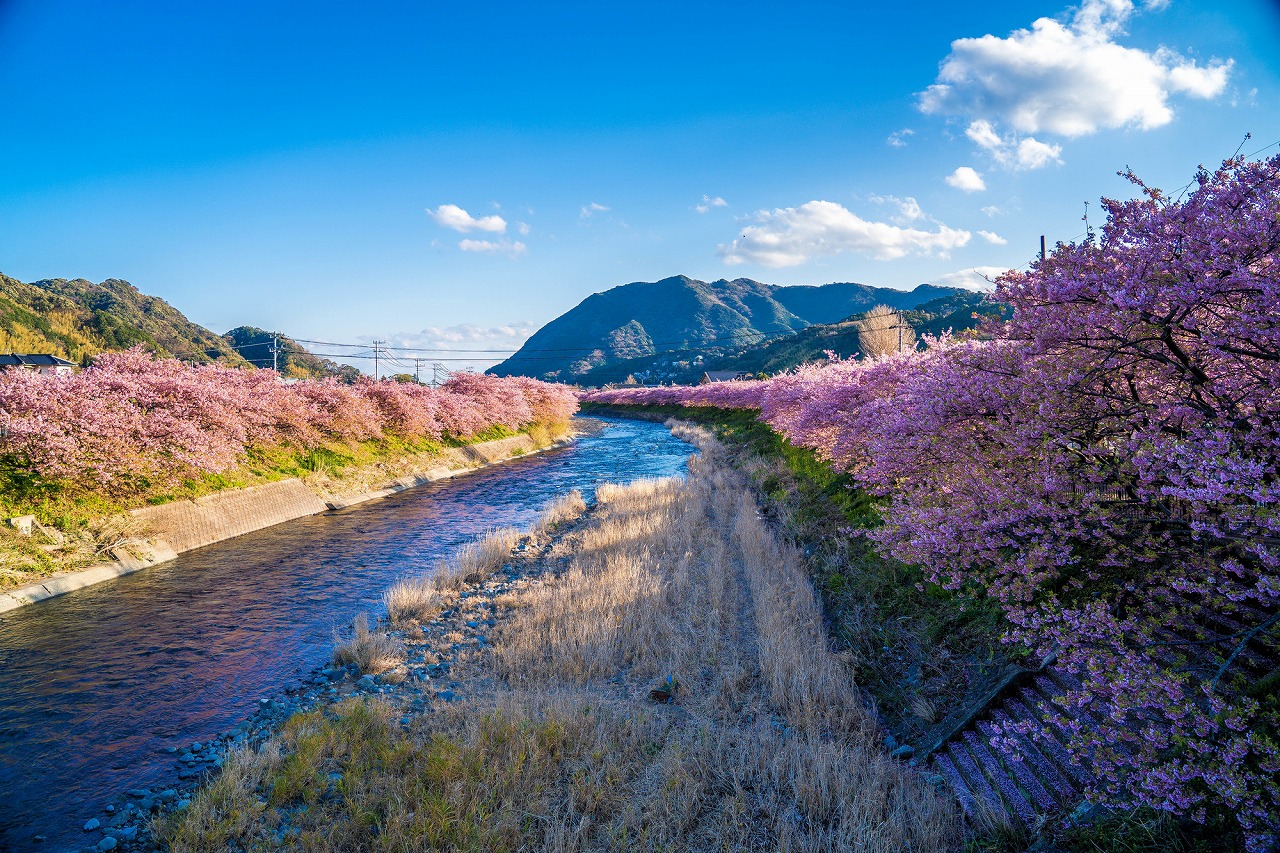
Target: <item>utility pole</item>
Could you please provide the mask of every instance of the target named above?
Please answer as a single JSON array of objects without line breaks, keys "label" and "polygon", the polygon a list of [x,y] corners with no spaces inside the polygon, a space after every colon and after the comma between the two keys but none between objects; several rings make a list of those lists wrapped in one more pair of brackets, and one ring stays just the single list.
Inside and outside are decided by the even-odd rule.
[{"label": "utility pole", "polygon": [[273,371],[278,372],[278,352],[279,348],[278,343],[278,336],[273,334],[273,338],[271,350],[273,358]]},{"label": "utility pole", "polygon": [[1040,237],[1040,258],[1043,262],[1046,258],[1046,238],[1043,234]]},{"label": "utility pole", "polygon": [[380,360],[379,362],[380,351],[379,349],[381,341],[376,340],[373,342],[374,348],[375,367],[374,374],[374,379],[376,382],[379,378],[379,368]]},{"label": "utility pole", "polygon": [[421,359],[417,358],[414,358],[415,368],[414,379],[415,377],[415,384],[420,384],[420,363]]}]

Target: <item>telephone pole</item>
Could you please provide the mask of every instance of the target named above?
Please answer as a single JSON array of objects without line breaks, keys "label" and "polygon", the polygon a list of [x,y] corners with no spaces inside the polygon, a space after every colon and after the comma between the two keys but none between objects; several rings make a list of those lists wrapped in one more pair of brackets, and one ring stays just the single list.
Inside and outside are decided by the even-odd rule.
[{"label": "telephone pole", "polygon": [[271,350],[273,358],[273,371],[278,372],[278,352],[279,348],[278,343],[278,336],[273,334],[273,338]]},{"label": "telephone pole", "polygon": [[415,377],[415,384],[420,384],[420,366],[421,358],[414,358],[415,368],[414,379]]},{"label": "telephone pole", "polygon": [[380,359],[379,361],[380,352],[379,347],[382,342],[377,340],[373,341],[374,351],[375,367],[373,380],[377,381],[380,378],[379,373],[379,369]]}]

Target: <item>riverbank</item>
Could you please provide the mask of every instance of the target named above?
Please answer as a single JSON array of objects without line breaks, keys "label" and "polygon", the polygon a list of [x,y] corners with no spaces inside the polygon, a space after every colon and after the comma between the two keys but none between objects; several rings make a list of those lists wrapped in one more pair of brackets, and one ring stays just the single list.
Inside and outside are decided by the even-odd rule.
[{"label": "riverbank", "polygon": [[355,849],[367,846],[586,849],[629,847],[776,849],[946,850],[959,846],[959,810],[913,771],[890,758],[844,659],[827,650],[819,607],[796,550],[778,540],[762,521],[742,475],[730,468],[715,441],[700,433],[701,458],[691,463],[689,480],[643,481],[630,487],[600,487],[598,505],[580,521],[557,529],[553,542],[522,542],[493,577],[460,587],[456,606],[386,635],[402,662],[380,677],[359,677],[351,689],[327,687],[316,709],[292,716],[256,750],[236,747],[224,760],[223,770],[188,805],[157,824],[160,841],[177,851],[277,845],[297,849]]},{"label": "riverbank", "polygon": [[110,531],[113,540],[93,553],[110,555],[113,559],[70,569],[83,561],[82,548],[58,530],[36,525],[29,535],[50,539],[48,559],[42,564],[47,574],[33,573],[22,586],[0,590],[0,614],[166,562],[187,551],[325,511],[343,509],[409,489],[564,445],[573,439],[569,427],[540,427],[535,430],[477,443],[454,446],[432,445],[418,451],[406,447],[359,465],[332,466],[320,464],[301,476],[212,492],[195,498],[170,501],[136,509],[85,527]]}]

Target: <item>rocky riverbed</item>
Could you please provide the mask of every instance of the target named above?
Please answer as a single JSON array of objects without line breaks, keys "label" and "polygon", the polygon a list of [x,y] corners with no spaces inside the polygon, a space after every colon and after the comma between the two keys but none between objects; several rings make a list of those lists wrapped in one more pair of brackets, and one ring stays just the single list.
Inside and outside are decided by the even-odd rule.
[{"label": "rocky riverbed", "polygon": [[[488,634],[510,612],[514,596],[543,581],[544,575],[556,573],[567,553],[567,542],[583,524],[580,518],[542,539],[525,535],[500,570],[488,578],[464,585],[452,607],[427,623],[408,631],[388,631],[405,646],[405,665],[382,675],[363,674],[355,664],[317,668],[307,675],[302,686],[262,700],[255,714],[221,735],[180,748],[165,748],[173,757],[179,783],[162,789],[130,789],[123,792],[100,813],[85,820],[83,851],[158,850],[154,828],[165,816],[187,807],[198,788],[210,775],[219,772],[230,749],[257,749],[294,713],[320,709],[353,696],[372,696],[402,708],[401,724],[408,727],[414,717],[481,691],[490,684],[485,663],[489,651]],[[285,826],[279,840],[283,843],[289,829]]]}]

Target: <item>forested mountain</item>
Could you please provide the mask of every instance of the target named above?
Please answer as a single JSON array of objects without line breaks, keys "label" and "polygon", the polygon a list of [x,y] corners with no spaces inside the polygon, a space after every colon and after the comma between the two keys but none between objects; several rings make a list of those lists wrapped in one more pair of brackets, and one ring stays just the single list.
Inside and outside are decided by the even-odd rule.
[{"label": "forested mountain", "polygon": [[97,284],[81,279],[55,279],[24,283],[0,273],[0,352],[51,353],[78,363],[102,351],[121,350],[142,343],[155,352],[197,362],[217,360],[241,366],[244,362],[225,338],[188,320],[182,313],[162,299],[143,294],[125,280],[109,279]]},{"label": "forested mountain", "polygon": [[633,367],[660,361],[696,359],[719,358],[782,336],[790,336],[813,325],[835,323],[880,304],[909,310],[935,299],[969,293],[960,289],[921,285],[911,292],[852,283],[836,283],[819,286],[777,286],[746,279],[705,282],[677,275],[657,282],[633,282],[591,296],[535,333],[516,354],[489,371],[498,375],[518,374],[596,385],[598,377],[611,376],[622,361]]},{"label": "forested mountain", "polygon": [[[857,324],[864,311],[834,323],[814,324],[794,334],[772,339],[756,346],[738,347],[711,347],[692,354],[687,351],[667,352],[641,358],[618,360],[592,369],[576,379],[581,385],[594,386],[626,382],[629,377],[640,383],[696,383],[705,371],[730,371],[772,375],[806,363],[824,360],[828,351],[843,359],[861,354]],[[917,336],[948,331],[959,332],[976,327],[986,317],[997,315],[1007,310],[980,293],[962,291],[928,302],[899,315]]]},{"label": "forested mountain", "polygon": [[[275,366],[283,376],[291,378],[320,378],[336,376],[348,381],[353,381],[360,376],[360,371],[354,367],[340,364],[313,354],[288,336],[251,326],[242,326],[229,331],[223,336],[243,358],[256,367],[269,368]],[[278,349],[273,360],[273,346]]]}]

